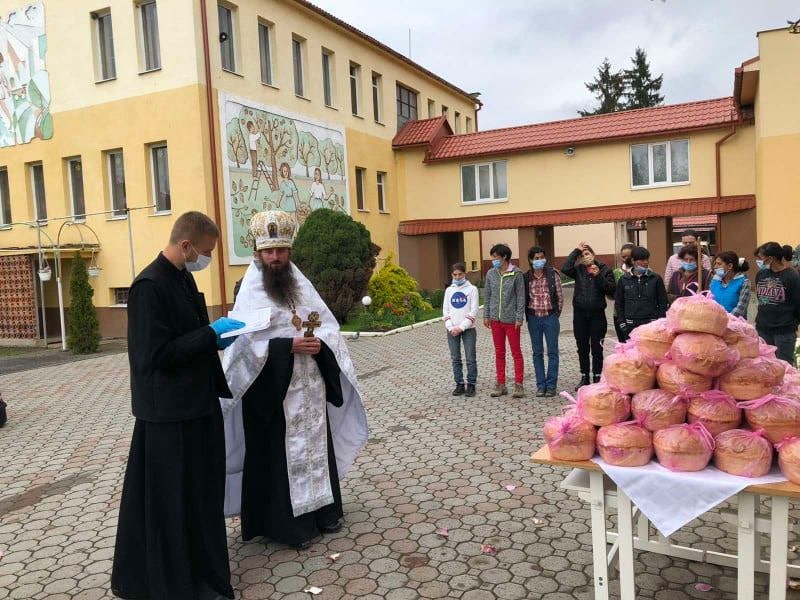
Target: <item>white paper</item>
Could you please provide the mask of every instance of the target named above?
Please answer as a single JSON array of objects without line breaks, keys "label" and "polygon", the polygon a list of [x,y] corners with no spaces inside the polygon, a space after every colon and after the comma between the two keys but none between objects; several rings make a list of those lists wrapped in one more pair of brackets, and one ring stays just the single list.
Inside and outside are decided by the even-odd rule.
[{"label": "white paper", "polygon": [[230,311],[227,316],[232,319],[246,323],[244,327],[223,334],[219,337],[224,338],[235,337],[244,334],[263,330],[270,326],[271,308],[267,307],[262,309],[248,310]]},{"label": "white paper", "polygon": [[608,464],[598,457],[593,459],[601,468],[666,538],[688,523],[749,486],[787,481],[785,477],[775,465],[771,472],[763,477],[749,478],[730,475],[710,465],[698,472],[673,472],[654,461],[642,467],[616,467]]}]

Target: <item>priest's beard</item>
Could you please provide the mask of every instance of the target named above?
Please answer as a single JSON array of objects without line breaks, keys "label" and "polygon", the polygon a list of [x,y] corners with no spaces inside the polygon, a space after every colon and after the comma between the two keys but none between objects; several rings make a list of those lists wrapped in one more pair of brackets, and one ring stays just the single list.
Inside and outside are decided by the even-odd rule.
[{"label": "priest's beard", "polygon": [[287,262],[286,264],[280,267],[274,267],[268,264],[262,264],[262,279],[265,291],[269,297],[279,305],[288,306],[291,304],[296,296],[297,288],[297,283],[291,268],[291,263]]}]

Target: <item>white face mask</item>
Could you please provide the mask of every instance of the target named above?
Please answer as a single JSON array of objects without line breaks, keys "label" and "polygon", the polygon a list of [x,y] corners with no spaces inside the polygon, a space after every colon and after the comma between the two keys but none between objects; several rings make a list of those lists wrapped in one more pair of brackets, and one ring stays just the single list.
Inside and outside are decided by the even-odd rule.
[{"label": "white face mask", "polygon": [[192,261],[185,260],[185,267],[187,271],[191,272],[195,272],[200,271],[204,269],[209,266],[212,260],[211,256],[207,256],[203,254],[198,253],[196,260]]}]

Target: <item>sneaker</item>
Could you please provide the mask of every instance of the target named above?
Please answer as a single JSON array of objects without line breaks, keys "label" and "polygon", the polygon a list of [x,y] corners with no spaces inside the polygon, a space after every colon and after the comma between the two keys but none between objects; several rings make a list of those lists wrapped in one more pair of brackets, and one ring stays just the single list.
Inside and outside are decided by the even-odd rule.
[{"label": "sneaker", "polygon": [[523,384],[519,383],[515,383],[514,386],[514,391],[512,395],[512,398],[524,398],[525,396],[524,388]]},{"label": "sneaker", "polygon": [[582,374],[580,382],[576,385],[575,390],[576,391],[582,387],[590,384],[590,379],[588,374]]},{"label": "sneaker", "polygon": [[508,394],[508,390],[505,384],[496,383],[494,389],[490,394],[491,397],[498,397],[503,396]]},{"label": "sneaker", "polygon": [[556,390],[552,388],[549,388],[545,390],[544,397],[549,398],[555,397],[557,395]]},{"label": "sneaker", "polygon": [[474,384],[467,384],[465,394],[463,394],[467,397],[474,397],[476,394],[476,385]]},{"label": "sneaker", "polygon": [[458,383],[460,384],[456,384],[456,386],[452,393],[453,396],[460,396],[464,394],[465,392],[465,387],[463,383]]},{"label": "sneaker", "polygon": [[540,388],[542,387],[538,388],[537,389],[535,396],[538,397],[544,397],[546,392],[545,388]]},{"label": "sneaker", "polygon": [[602,375],[596,374],[593,377],[593,383],[599,383]]}]

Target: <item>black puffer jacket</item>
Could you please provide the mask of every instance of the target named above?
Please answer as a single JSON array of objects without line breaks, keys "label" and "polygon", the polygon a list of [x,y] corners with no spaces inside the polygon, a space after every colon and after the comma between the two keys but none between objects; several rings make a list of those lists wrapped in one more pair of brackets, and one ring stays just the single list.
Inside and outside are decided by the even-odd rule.
[{"label": "black puffer jacket", "polygon": [[593,263],[599,268],[599,272],[595,277],[588,274],[586,266],[582,264],[576,265],[576,261],[580,256],[581,252],[575,248],[569,255],[561,270],[566,275],[575,280],[575,285],[573,299],[573,307],[588,312],[602,312],[606,307],[606,296],[614,296],[616,285],[612,270],[605,264],[596,260]]},{"label": "black puffer jacket", "polygon": [[615,308],[618,318],[622,321],[628,321],[634,323],[639,323],[654,320],[665,316],[668,304],[666,290],[661,276],[649,270],[645,275],[638,277],[630,273],[624,274],[619,280],[615,298]]}]

